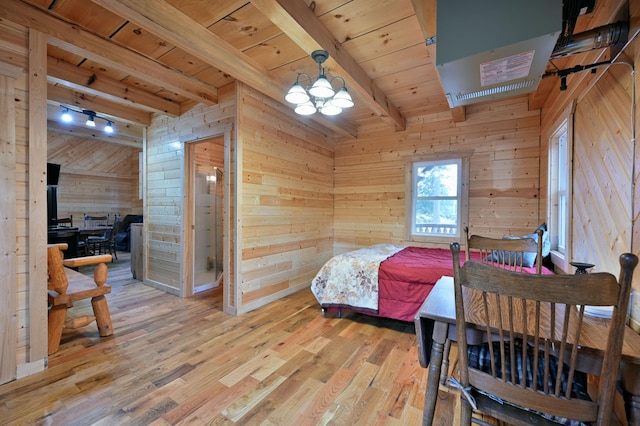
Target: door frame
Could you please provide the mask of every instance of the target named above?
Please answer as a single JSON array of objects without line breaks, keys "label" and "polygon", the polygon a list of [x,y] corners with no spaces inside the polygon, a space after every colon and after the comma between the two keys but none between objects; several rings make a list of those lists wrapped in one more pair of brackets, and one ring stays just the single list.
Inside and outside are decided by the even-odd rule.
[{"label": "door frame", "polygon": [[184,188],[183,219],[183,249],[181,297],[190,297],[194,295],[194,278],[193,269],[194,255],[193,251],[194,243],[194,205],[193,192],[194,160],[195,144],[205,142],[224,137],[223,182],[223,304],[223,311],[228,312],[232,310],[228,301],[235,298],[229,292],[236,286],[231,286],[230,279],[230,247],[231,225],[230,221],[231,193],[231,180],[228,175],[231,134],[230,128],[218,133],[209,135],[205,138],[193,140],[184,143]]}]

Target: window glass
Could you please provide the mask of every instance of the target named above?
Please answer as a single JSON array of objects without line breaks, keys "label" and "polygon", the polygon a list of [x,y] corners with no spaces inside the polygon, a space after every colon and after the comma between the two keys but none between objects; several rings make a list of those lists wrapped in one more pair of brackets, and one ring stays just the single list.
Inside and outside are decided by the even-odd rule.
[{"label": "window glass", "polygon": [[570,238],[571,222],[571,155],[572,146],[571,135],[571,125],[572,115],[570,118],[561,123],[550,139],[549,144],[548,219],[551,247],[551,261],[562,271],[568,271],[569,267],[571,244]]},{"label": "window glass", "polygon": [[412,235],[455,236],[459,235],[461,214],[460,209],[462,164],[460,159],[429,161],[417,162],[413,164],[412,181],[412,219],[411,223]]}]

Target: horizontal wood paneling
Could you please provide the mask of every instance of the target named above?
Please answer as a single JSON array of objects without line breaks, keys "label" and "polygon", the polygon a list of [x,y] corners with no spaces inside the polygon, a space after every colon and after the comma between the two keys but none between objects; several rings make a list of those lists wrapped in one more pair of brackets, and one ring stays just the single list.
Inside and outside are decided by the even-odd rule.
[{"label": "horizontal wood paneling", "polygon": [[140,150],[125,146],[91,140],[50,132],[48,136],[48,162],[61,165],[58,187],[58,217],[66,217],[73,215],[73,226],[83,226],[83,214],[109,214],[111,218],[118,213],[123,217],[128,214],[142,214],[142,204],[139,198],[138,177],[138,158]]},{"label": "horizontal wood paneling", "polygon": [[18,339],[16,351],[16,361],[18,366],[29,363],[29,308],[28,285],[28,222],[28,158],[26,154],[28,150],[27,101],[28,97],[26,75],[16,81],[15,93],[16,99],[21,101],[15,103],[16,111],[16,196],[15,208],[17,221],[16,226],[17,249],[16,254],[16,268],[18,286],[16,320],[18,331]]},{"label": "horizontal wood paneling", "polygon": [[261,94],[247,88],[243,95],[241,136],[243,141],[242,166],[243,178],[241,200],[242,230],[242,304],[250,304],[252,308],[308,285],[319,269],[332,256],[333,214],[333,151],[327,147],[327,137],[292,118],[289,111],[267,100]]},{"label": "horizontal wood paneling", "polygon": [[144,280],[172,288],[178,295],[182,288],[183,235],[184,175],[184,143],[204,139],[220,133],[222,129],[233,126],[235,118],[235,84],[219,90],[219,104],[212,107],[197,106],[178,118],[156,117],[149,128],[147,136],[146,194],[147,216],[145,220],[148,246],[146,263],[149,267]]},{"label": "horizontal wood paneling", "polygon": [[470,162],[469,221],[472,232],[490,236],[519,235],[533,231],[539,224],[538,205],[540,111],[529,111],[526,96],[491,103],[468,106],[465,121],[455,124],[448,115],[425,116],[409,121],[405,132],[393,132],[380,128],[362,129],[357,140],[341,140],[336,146],[335,171],[335,251],[340,252],[375,243],[405,243],[405,178],[407,165],[411,160],[437,153],[452,152],[473,152]]}]

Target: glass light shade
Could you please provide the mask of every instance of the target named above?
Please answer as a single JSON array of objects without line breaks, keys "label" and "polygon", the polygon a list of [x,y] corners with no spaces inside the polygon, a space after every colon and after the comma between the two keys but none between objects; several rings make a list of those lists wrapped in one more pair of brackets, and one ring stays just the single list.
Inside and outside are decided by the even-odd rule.
[{"label": "glass light shade", "polygon": [[88,127],[95,127],[96,125],[93,117],[90,116],[87,120],[85,124]]},{"label": "glass light shade", "polygon": [[331,102],[326,102],[319,111],[324,115],[331,116],[340,114],[342,111],[342,109]]},{"label": "glass light shade", "polygon": [[317,98],[328,98],[332,97],[335,93],[330,83],[326,78],[324,74],[321,74],[316,81],[309,90],[309,93],[313,96]]},{"label": "glass light shade", "polygon": [[353,107],[354,103],[351,97],[344,86],[334,95],[334,96],[330,102],[331,104],[341,108],[348,108]]},{"label": "glass light shade", "polygon": [[300,84],[296,82],[290,89],[285,97],[285,100],[291,103],[296,104],[302,104],[310,100],[310,96],[306,91]]},{"label": "glass light shade", "polygon": [[73,120],[73,118],[69,111],[70,110],[66,110],[62,113],[61,118],[61,120],[66,123],[72,122]]},{"label": "glass light shade", "polygon": [[297,114],[302,115],[310,115],[315,113],[316,111],[316,107],[309,101],[296,106],[294,110]]},{"label": "glass light shade", "polygon": [[111,122],[107,122],[107,124],[104,128],[104,132],[108,134],[112,134],[114,131],[113,127]]}]

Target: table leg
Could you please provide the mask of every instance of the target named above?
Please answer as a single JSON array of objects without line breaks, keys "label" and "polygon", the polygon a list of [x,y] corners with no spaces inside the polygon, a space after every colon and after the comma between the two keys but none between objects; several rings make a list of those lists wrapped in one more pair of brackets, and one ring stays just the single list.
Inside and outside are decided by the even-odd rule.
[{"label": "table leg", "polygon": [[425,397],[423,417],[423,426],[430,426],[433,421],[437,399],[443,358],[444,348],[447,338],[448,328],[448,324],[439,322],[435,322],[433,331],[431,352]]},{"label": "table leg", "polygon": [[640,366],[635,364],[627,363],[623,362],[621,370],[622,382],[622,386],[624,390],[625,409],[629,426],[640,426]]},{"label": "table leg", "polygon": [[451,347],[451,340],[447,338],[444,346],[442,362],[442,366],[440,376],[440,384],[445,385],[449,370],[449,355]]}]

